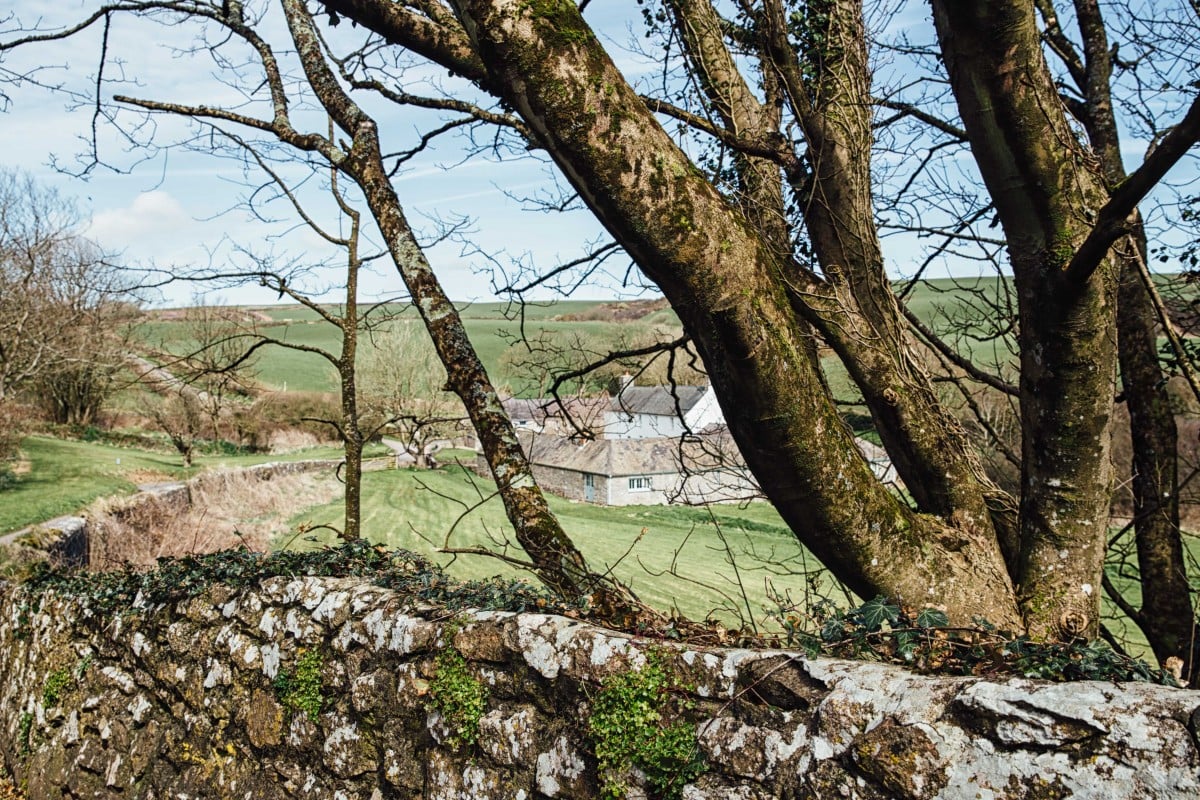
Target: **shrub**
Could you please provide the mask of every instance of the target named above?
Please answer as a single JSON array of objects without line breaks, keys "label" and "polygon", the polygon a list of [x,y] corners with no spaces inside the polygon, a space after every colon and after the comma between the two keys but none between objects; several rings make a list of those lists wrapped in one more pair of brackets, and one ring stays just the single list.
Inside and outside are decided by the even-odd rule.
[{"label": "shrub", "polygon": [[24,436],[28,425],[28,416],[22,407],[11,401],[0,400],[0,464],[16,458],[20,442]]},{"label": "shrub", "polygon": [[10,401],[0,401],[0,492],[16,485],[17,479],[11,463],[18,455],[20,442],[24,436],[27,424],[27,417],[23,409]]},{"label": "shrub", "polygon": [[237,436],[243,445],[259,451],[268,450],[272,441],[281,431],[297,430],[314,437],[321,442],[339,438],[336,429],[330,424],[321,420],[341,420],[340,402],[335,394],[312,392],[289,392],[265,395],[248,408],[236,412],[234,424]]}]

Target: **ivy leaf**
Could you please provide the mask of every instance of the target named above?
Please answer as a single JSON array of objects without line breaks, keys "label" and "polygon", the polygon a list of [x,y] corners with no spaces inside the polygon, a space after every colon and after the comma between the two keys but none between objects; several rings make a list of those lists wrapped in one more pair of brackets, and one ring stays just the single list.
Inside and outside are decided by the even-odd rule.
[{"label": "ivy leaf", "polygon": [[948,626],[949,622],[946,612],[931,608],[924,608],[918,615],[916,621],[916,626],[923,629],[942,627]]},{"label": "ivy leaf", "polygon": [[843,622],[840,617],[834,617],[827,620],[821,628],[820,636],[822,640],[828,643],[833,643],[842,641],[845,637],[845,630]]},{"label": "ivy leaf", "polygon": [[890,603],[883,597],[876,597],[862,605],[856,612],[863,628],[868,631],[878,631],[882,626],[884,622],[893,623],[898,619],[900,611],[899,607]]}]

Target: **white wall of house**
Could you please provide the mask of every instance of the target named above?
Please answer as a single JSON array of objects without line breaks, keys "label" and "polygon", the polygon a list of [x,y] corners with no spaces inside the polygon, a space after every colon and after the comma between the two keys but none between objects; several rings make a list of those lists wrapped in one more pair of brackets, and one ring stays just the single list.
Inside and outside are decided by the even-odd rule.
[{"label": "white wall of house", "polygon": [[610,410],[605,413],[605,435],[609,438],[639,439],[646,438],[677,438],[687,432],[699,432],[713,425],[724,425],[724,418],[711,386],[706,388],[698,401],[686,411],[682,420],[675,414],[660,414],[630,413],[623,410]]},{"label": "white wall of house", "polygon": [[668,505],[670,494],[680,479],[677,473],[661,473],[635,476],[613,476],[607,480],[607,504],[615,506],[644,505]]},{"label": "white wall of house", "polygon": [[628,414],[623,411],[608,411],[605,416],[605,435],[609,438],[636,439],[667,437],[672,439],[684,433],[683,422],[676,416],[649,414]]},{"label": "white wall of house", "polygon": [[722,411],[718,403],[712,387],[708,386],[698,401],[685,415],[685,421],[692,432],[700,432],[714,425],[724,425],[725,421]]}]

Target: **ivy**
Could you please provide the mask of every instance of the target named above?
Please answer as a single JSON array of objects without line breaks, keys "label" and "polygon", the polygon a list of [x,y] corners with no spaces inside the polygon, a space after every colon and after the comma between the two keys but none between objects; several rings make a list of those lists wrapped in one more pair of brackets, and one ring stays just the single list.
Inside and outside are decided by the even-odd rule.
[{"label": "ivy", "polygon": [[923,672],[962,675],[1020,675],[1025,677],[1059,681],[1087,680],[1152,682],[1170,686],[1179,685],[1172,674],[1115,651],[1102,642],[1079,640],[1060,642],[1033,641],[1027,636],[1014,636],[981,619],[966,627],[952,627],[945,612],[935,608],[909,609],[878,596],[857,607],[844,610],[825,600],[815,605],[811,613],[809,630],[794,610],[782,608],[775,612],[784,630],[787,646],[801,646],[812,656],[820,655],[895,663]]},{"label": "ivy", "polygon": [[32,753],[33,745],[32,739],[35,717],[33,713],[27,711],[20,715],[18,726],[18,737],[17,742],[18,754],[23,759],[28,757]]},{"label": "ivy", "polygon": [[320,577],[363,577],[382,587],[396,590],[413,605],[435,605],[452,610],[471,608],[513,611],[535,610],[576,614],[540,589],[515,579],[494,578],[489,580],[459,581],[447,576],[440,566],[411,551],[387,548],[358,540],[311,551],[279,551],[264,555],[241,548],[200,555],[160,559],[155,569],[140,572],[131,568],[107,572],[74,571],[51,568],[41,563],[35,565],[25,584],[34,596],[50,590],[64,596],[88,598],[93,608],[102,613],[135,613],[138,609],[176,602],[200,595],[215,584],[243,587],[256,585],[265,578],[304,575]]},{"label": "ivy", "polygon": [[434,677],[428,686],[432,705],[440,712],[452,729],[452,734],[449,742],[452,747],[472,746],[478,741],[480,721],[485,711],[488,695],[487,687],[469,671],[465,659],[457,649],[450,647],[440,653],[436,660]]},{"label": "ivy", "polygon": [[602,782],[600,795],[609,800],[626,797],[627,788],[623,780],[631,767],[642,771],[654,797],[664,800],[676,800],[682,796],[683,787],[707,769],[697,744],[695,726],[680,717],[684,709],[672,691],[678,688],[671,680],[660,656],[651,653],[642,669],[615,674],[605,679],[593,701],[587,730],[593,743]]}]

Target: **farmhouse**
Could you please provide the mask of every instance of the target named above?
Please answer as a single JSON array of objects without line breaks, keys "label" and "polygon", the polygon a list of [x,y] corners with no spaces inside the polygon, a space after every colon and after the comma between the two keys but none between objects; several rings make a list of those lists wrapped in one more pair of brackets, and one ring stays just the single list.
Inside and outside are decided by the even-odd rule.
[{"label": "farmhouse", "polygon": [[[507,399],[503,401],[534,470],[535,477],[543,488],[566,498],[605,505],[695,504],[743,501],[762,496],[729,433],[711,386],[637,386],[625,375],[615,396],[573,398]],[[896,482],[895,470],[883,449],[858,438],[858,447],[880,480]],[[476,468],[484,475],[488,471],[481,455]]]},{"label": "farmhouse", "polygon": [[690,437],[598,438],[590,440],[521,430],[518,435],[530,458],[536,478],[543,488],[567,498],[606,505],[649,505],[675,503],[693,504],[717,502],[736,502],[760,496],[759,490],[742,462],[727,432],[720,430]]},{"label": "farmhouse", "polygon": [[724,419],[711,386],[688,386],[682,385],[660,386],[636,386],[629,375],[620,378],[620,390],[609,402],[604,418],[604,428],[608,438],[639,439],[661,437],[674,438],[724,426]]}]

